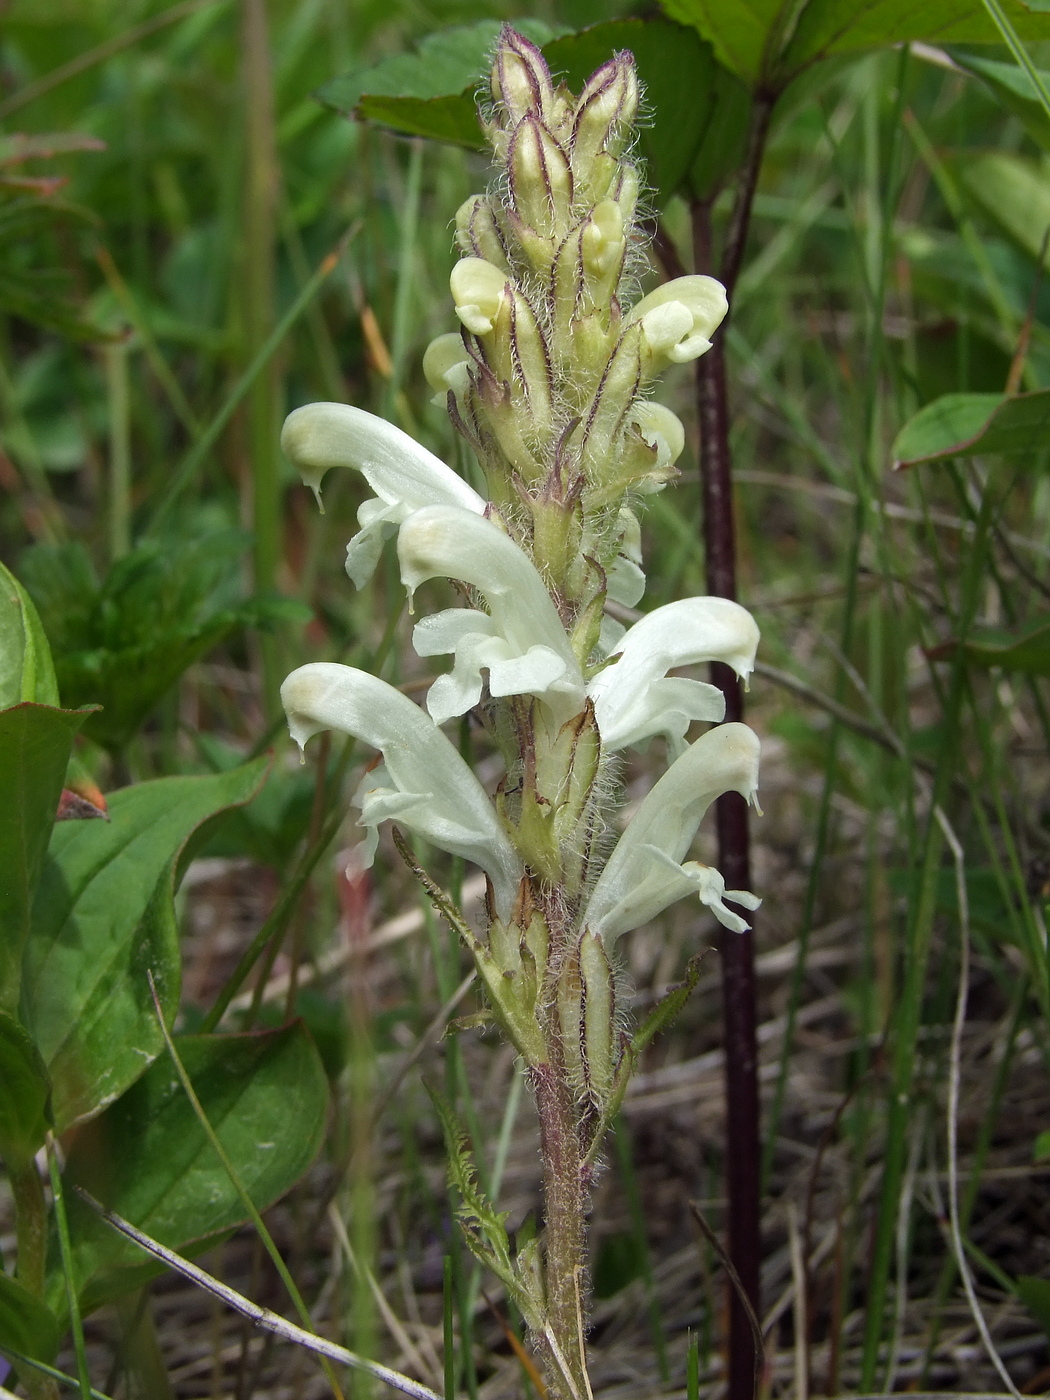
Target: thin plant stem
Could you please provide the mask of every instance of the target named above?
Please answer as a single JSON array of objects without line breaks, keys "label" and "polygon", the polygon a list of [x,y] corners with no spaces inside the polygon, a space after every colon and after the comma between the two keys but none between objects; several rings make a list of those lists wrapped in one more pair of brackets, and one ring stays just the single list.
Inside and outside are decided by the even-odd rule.
[{"label": "thin plant stem", "polygon": [[92,1392],[88,1369],[83,1328],[74,1274],[72,1250],[60,1171],[57,1163],[53,1137],[49,1132],[47,1144],[47,1157],[54,1204],[54,1213],[59,1243],[66,1297],[77,1364],[77,1372],[82,1400],[91,1400]]},{"label": "thin plant stem", "polygon": [[961,1077],[961,1054],[969,987],[970,937],[967,887],[964,855],[961,843],[942,809],[937,808],[935,813],[953,856],[959,912],[960,969],[950,1051],[947,1129],[949,1212],[951,1235],[957,1263],[973,1318],[986,1350],[1000,1377],[1015,1400],[1021,1400],[1021,1394],[1010,1377],[992,1340],[984,1314],[977,1298],[972,1276],[966,1258],[960,1217],[958,1183],[958,1117]]},{"label": "thin plant stem", "polygon": [[[760,1113],[757,1071],[757,992],[752,931],[722,938],[724,1039],[726,1071],[726,1169],[728,1200],[728,1250],[755,1313],[760,1309]],[[708,593],[727,598],[736,598],[736,556],[724,322],[714,336],[712,350],[698,361],[696,373],[704,540]],[[743,260],[753,200],[775,101],[775,95],[760,91],[754,96],[746,154],[718,273],[730,299]],[[744,889],[751,887],[747,805],[738,793],[726,793],[717,801],[718,865],[729,888]],[[730,1293],[729,1400],[752,1400],[756,1353],[750,1325],[739,1298]],[[731,668],[718,662],[711,666],[711,680],[726,696],[726,721],[739,721],[743,714],[742,689]],[[706,272],[710,254],[710,205],[697,203],[693,209],[693,233],[697,270]]]}]

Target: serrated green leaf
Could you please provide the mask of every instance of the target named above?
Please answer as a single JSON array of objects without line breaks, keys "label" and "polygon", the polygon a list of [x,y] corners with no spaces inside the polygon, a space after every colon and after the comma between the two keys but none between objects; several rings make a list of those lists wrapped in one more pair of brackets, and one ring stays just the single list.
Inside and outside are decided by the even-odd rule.
[{"label": "serrated green leaf", "polygon": [[10,1014],[0,1010],[0,1157],[10,1164],[21,1164],[32,1158],[44,1141],[49,1122],[50,1081],[40,1055],[24,1027]]},{"label": "serrated green leaf", "polygon": [[[414,53],[394,55],[374,65],[359,67],[325,84],[317,93],[319,100],[348,116],[359,116],[386,124],[401,132],[480,149],[484,144],[475,109],[475,93],[502,25],[498,20],[483,20],[468,26],[458,26],[432,34],[421,40]],[[513,20],[514,27],[540,46],[553,38],[558,31],[540,20]]]},{"label": "serrated green leaf", "polygon": [[0,1271],[0,1350],[9,1349],[49,1364],[54,1361],[61,1339],[61,1328],[57,1318],[48,1306],[8,1275]]},{"label": "serrated green leaf", "polygon": [[[752,86],[780,91],[805,69],[820,60],[913,41],[943,44],[1000,43],[1000,35],[980,0],[884,0],[874,0],[862,5],[853,0],[756,0],[661,0],[663,10],[673,19],[692,26],[713,45],[719,62]],[[1050,21],[1013,0],[1004,0],[1004,7],[1022,39],[1040,39],[1050,36]]]},{"label": "serrated green leaf", "polygon": [[891,450],[894,467],[901,469],[928,462],[976,454],[1032,454],[1050,447],[1050,389],[1012,396],[993,394],[961,393],[944,395],[922,409],[908,422],[898,435]]},{"label": "serrated green leaf", "polygon": [[456,1212],[466,1242],[476,1258],[501,1279],[531,1324],[529,1302],[510,1256],[510,1244],[505,1225],[506,1213],[497,1213],[479,1183],[465,1131],[457,1121],[450,1105],[434,1087],[427,1084],[427,1089],[438,1115],[445,1140],[449,1186],[460,1199]]},{"label": "serrated green leaf", "polygon": [[0,932],[0,1010],[17,1011],[23,952],[29,935],[32,901],[42,871],[72,747],[73,737],[87,717],[88,711],[66,711],[32,703],[21,703],[0,712]]},{"label": "serrated green leaf", "polygon": [[0,710],[28,701],[57,708],[60,704],[57,682],[48,642],[36,608],[28,594],[15,576],[0,563]]},{"label": "serrated green leaf", "polygon": [[[977,629],[968,636],[963,648],[967,662],[984,667],[998,667],[1006,670],[1041,676],[1050,675],[1050,616],[1045,616],[1014,632],[1001,629]],[[926,653],[933,659],[949,659],[955,655],[959,643],[949,641],[931,649]]]},{"label": "serrated green leaf", "polygon": [[[164,1057],[87,1129],[78,1134],[62,1177],[72,1244],[74,1278],[85,1312],[139,1285],[158,1270],[134,1245],[107,1226],[75,1193],[78,1185],[159,1242],[181,1252],[243,1223],[245,1210],[221,1162],[208,1142],[168,1056]],[[277,1031],[240,1035],[178,1037],[178,1051],[207,1116],[252,1202],[261,1210],[283,1195],[310,1166],[324,1139],[329,1093],[322,1063],[307,1032],[298,1021]],[[55,1241],[51,1242],[47,1293],[57,1311],[62,1305],[63,1280]]]},{"label": "serrated green leaf", "polygon": [[164,1048],[145,973],[152,970],[166,1016],[177,1007],[180,980],[178,934],[173,901],[180,854],[195,831],[222,810],[248,802],[260,786],[269,761],[265,756],[237,769],[217,775],[166,778],[129,787],[109,796],[110,821],[60,823],[55,827],[33,909],[32,927],[23,962],[22,1015],[52,1076],[54,1121],[59,1132],[97,1113],[124,1092]]}]

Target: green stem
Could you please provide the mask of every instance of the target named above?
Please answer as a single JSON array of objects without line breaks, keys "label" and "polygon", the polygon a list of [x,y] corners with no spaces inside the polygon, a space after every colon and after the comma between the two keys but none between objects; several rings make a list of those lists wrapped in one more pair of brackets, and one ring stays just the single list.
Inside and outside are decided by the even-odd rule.
[{"label": "green stem", "polygon": [[[8,1172],[16,1213],[17,1278],[34,1297],[43,1298],[47,1248],[47,1207],[42,1182],[34,1161],[30,1159],[22,1163],[8,1162]],[[53,1379],[39,1372],[23,1368],[22,1378],[33,1400],[58,1400],[58,1389]]]},{"label": "green stem", "polygon": [[21,1164],[9,1164],[8,1172],[16,1210],[17,1271],[19,1282],[36,1297],[43,1297],[47,1243],[47,1208],[42,1183],[33,1159]]}]

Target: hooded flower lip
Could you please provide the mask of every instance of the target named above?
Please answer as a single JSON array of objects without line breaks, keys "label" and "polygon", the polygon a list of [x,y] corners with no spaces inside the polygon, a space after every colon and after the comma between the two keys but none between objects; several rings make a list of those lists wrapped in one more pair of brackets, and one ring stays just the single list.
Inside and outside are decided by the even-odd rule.
[{"label": "hooded flower lip", "polygon": [[288,676],[281,687],[281,699],[287,714],[290,733],[301,749],[313,735],[325,729],[337,729],[382,751],[384,764],[365,775],[354,800],[361,806],[361,825],[368,829],[369,864],[376,849],[378,822],[391,817],[448,853],[465,857],[483,869],[492,882],[499,916],[508,920],[522,872],[521,863],[502,828],[491,801],[466,762],[429,717],[408,697],[365,671],[335,663],[316,662],[302,666]]},{"label": "hooded flower lip", "polygon": [[447,504],[481,515],[487,503],[448,466],[404,432],[379,417],[347,404],[318,402],[298,408],[287,417],[281,435],[281,447],[320,501],[320,482],[328,469],[335,466],[352,467],[362,472],[376,496],[361,505],[357,516],[362,528],[347,545],[346,570],[355,585],[362,588],[374,572],[383,541],[412,511],[431,504]]},{"label": "hooded flower lip", "polygon": [[720,722],[724,716],[724,698],[714,686],[684,678],[666,676],[669,669],[716,660],[730,665],[743,680],[752,672],[760,632],[750,613],[737,603],[714,596],[680,600],[656,609],[635,623],[614,646],[619,657],[599,673],[588,686],[604,748],[613,750],[640,743],[657,734],[665,734],[674,754],[683,752],[685,731],[693,720]]},{"label": "hooded flower lip", "polygon": [[659,287],[634,306],[626,317],[628,323],[641,322],[648,348],[658,361],[684,363],[703,355],[711,346],[711,337],[729,309],[724,287],[716,279],[701,275],[690,275],[675,279]]},{"label": "hooded flower lip", "polygon": [[607,943],[650,920],[678,899],[695,891],[725,927],[741,932],[747,924],[721,901],[725,898],[750,909],[758,906],[758,899],[746,891],[726,891],[720,873],[691,861],[683,862],[703,816],[713,801],[725,792],[736,791],[750,801],[757,791],[759,742],[753,731],[742,723],[728,723],[705,734],[678,758],[647,794],[619,840],[596,883],[585,910],[584,922]]},{"label": "hooded flower lip", "polygon": [[403,581],[410,592],[431,577],[444,577],[468,583],[483,595],[490,610],[450,609],[424,619],[414,629],[413,643],[419,656],[455,653],[453,672],[436,680],[427,698],[428,709],[437,724],[465,712],[480,701],[483,669],[488,669],[490,690],[493,695],[533,694],[544,698],[562,719],[582,708],[584,697],[582,677],[564,628],[539,573],[520,547],[491,521],[452,507],[435,506],[416,511],[401,527],[397,544]]}]

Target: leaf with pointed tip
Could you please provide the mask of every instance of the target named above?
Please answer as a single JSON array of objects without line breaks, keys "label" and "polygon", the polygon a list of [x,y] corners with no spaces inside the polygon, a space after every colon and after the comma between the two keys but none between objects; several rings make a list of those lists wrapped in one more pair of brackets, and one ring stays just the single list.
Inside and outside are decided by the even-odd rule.
[{"label": "leaf with pointed tip", "polygon": [[73,737],[91,711],[66,711],[28,701],[0,711],[0,923],[0,1009],[17,1011],[23,953],[29,934],[33,897],[41,873],[71,753]]},{"label": "leaf with pointed tip", "polygon": [[[101,1117],[77,1135],[63,1175],[72,1247],[73,1277],[86,1311],[137,1287],[159,1270],[134,1244],[110,1229],[75,1192],[78,1185],[160,1243],[181,1252],[195,1242],[206,1241],[245,1222],[244,1205],[204,1132],[169,1057],[164,1055]],[[287,1191],[312,1163],[323,1141],[328,1107],[328,1083],[315,1045],[300,1021],[275,1031],[238,1035],[185,1036],[177,1039],[178,1052],[206,1115],[252,1202],[262,1211]],[[63,1310],[64,1283],[56,1239],[51,1240],[47,1295],[56,1311]]]},{"label": "leaf with pointed tip", "polygon": [[10,1276],[0,1271],[0,1351],[8,1349],[48,1364],[52,1363],[57,1353],[61,1337],[60,1324],[51,1309]]},{"label": "leaf with pointed tip", "polygon": [[[966,660],[972,664],[984,667],[995,667],[1040,676],[1050,675],[1050,616],[1044,616],[1015,631],[1000,629],[978,629],[968,636],[963,647]],[[932,659],[950,659],[956,654],[958,642],[951,640],[927,650],[927,655]]]},{"label": "leaf with pointed tip", "polygon": [[53,1114],[59,1132],[98,1113],[137,1079],[164,1047],[145,973],[152,970],[165,1016],[173,1015],[178,1001],[180,974],[177,921],[173,902],[181,857],[193,833],[224,809],[248,802],[261,784],[270,759],[265,756],[237,769],[214,775],[165,778],[119,790],[109,798],[110,821],[63,822],[55,826],[33,908],[31,932],[23,962],[22,1015],[48,1068],[53,1083]]},{"label": "leaf with pointed tip", "polygon": [[36,608],[27,592],[15,576],[0,563],[0,710],[28,701],[57,708],[61,704],[49,645]]},{"label": "leaf with pointed tip", "polygon": [[[778,93],[806,68],[821,60],[914,41],[943,44],[1000,43],[1000,34],[980,0],[869,0],[862,5],[853,0],[758,0],[661,0],[664,11],[672,18],[696,28],[713,45],[719,62],[752,86]],[[1018,0],[1004,0],[1004,7],[1022,39],[1050,38],[1050,20],[1021,6]]]},{"label": "leaf with pointed tip", "polygon": [[977,393],[957,393],[944,395],[924,407],[899,432],[891,450],[894,468],[901,469],[927,462],[977,454],[1031,454],[1050,446],[1050,389],[1013,396]]}]

